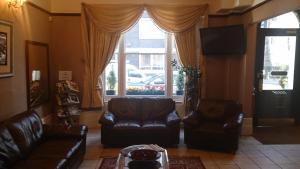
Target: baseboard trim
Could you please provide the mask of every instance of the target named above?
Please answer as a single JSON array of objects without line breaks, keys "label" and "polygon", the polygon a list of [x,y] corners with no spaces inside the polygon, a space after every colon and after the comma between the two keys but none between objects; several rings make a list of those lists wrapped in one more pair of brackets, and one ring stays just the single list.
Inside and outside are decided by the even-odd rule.
[{"label": "baseboard trim", "polygon": [[251,136],[253,133],[253,119],[252,117],[250,118],[244,118],[242,128],[241,135],[244,136]]}]

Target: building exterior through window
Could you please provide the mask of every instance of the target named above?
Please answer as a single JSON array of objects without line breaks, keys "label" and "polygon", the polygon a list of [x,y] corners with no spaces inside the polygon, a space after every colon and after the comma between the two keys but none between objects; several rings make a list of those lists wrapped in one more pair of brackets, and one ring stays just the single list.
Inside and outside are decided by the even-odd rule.
[{"label": "building exterior through window", "polygon": [[105,80],[106,97],[117,96],[135,96],[139,95],[148,96],[163,96],[179,98],[179,100],[182,96],[182,92],[177,92],[184,90],[179,86],[184,83],[184,79],[178,75],[178,70],[172,67],[171,62],[173,60],[177,60],[177,55],[175,41],[173,35],[164,31],[157,27],[149,16],[146,11],[145,11],[139,21],[129,30],[123,34],[115,50],[114,55],[106,69],[103,76]]}]

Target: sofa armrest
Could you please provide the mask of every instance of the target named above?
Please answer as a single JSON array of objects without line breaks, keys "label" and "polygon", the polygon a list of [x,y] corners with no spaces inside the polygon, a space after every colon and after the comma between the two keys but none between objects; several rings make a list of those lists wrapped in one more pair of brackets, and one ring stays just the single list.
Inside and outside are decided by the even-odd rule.
[{"label": "sofa armrest", "polygon": [[173,112],[169,113],[166,119],[166,123],[168,126],[173,125],[179,124],[181,120],[177,112],[174,110]]},{"label": "sofa armrest", "polygon": [[56,125],[43,125],[44,132],[44,136],[47,138],[75,138],[79,139],[87,137],[86,136],[88,131],[88,127],[83,125],[72,126],[68,128],[64,127],[66,126]]},{"label": "sofa armrest", "polygon": [[237,115],[227,119],[226,120],[223,126],[224,129],[227,130],[240,128],[242,124],[243,120],[243,113],[241,112],[242,113],[238,113]]},{"label": "sofa armrest", "polygon": [[107,112],[103,113],[103,114],[99,120],[99,123],[105,125],[112,126],[114,125],[116,120],[114,114],[110,112]]},{"label": "sofa armrest", "polygon": [[183,122],[186,128],[188,126],[193,127],[198,126],[200,123],[199,119],[199,115],[197,114],[198,113],[193,111],[191,112],[183,118]]}]

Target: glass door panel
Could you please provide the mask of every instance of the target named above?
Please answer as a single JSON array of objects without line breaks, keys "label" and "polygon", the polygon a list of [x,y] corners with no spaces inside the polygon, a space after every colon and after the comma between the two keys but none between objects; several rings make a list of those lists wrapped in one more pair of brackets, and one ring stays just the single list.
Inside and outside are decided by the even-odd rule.
[{"label": "glass door panel", "polygon": [[264,54],[263,79],[262,90],[293,90],[294,78],[295,53],[296,49],[296,36],[265,36]]}]

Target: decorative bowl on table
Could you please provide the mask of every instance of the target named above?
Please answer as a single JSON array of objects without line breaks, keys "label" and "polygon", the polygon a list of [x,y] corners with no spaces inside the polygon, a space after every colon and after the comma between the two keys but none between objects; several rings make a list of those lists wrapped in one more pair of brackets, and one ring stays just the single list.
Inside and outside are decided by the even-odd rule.
[{"label": "decorative bowl on table", "polygon": [[129,153],[128,155],[132,160],[137,161],[154,161],[160,157],[160,153],[154,150],[148,149],[136,149],[138,150],[134,150],[130,152]]}]

